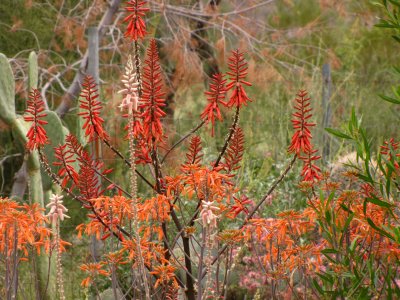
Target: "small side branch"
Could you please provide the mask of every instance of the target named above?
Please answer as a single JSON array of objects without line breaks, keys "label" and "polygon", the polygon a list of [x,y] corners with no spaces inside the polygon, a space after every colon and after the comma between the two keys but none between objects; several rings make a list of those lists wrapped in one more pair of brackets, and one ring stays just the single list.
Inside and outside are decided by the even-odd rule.
[{"label": "small side branch", "polygon": [[236,129],[239,119],[240,108],[238,105],[236,108],[236,112],[234,118],[234,120],[227,138],[226,139],[223,147],[215,163],[214,164],[214,168],[216,168],[219,164],[225,152],[234,133]]},{"label": "small side branch", "polygon": [[168,150],[164,156],[161,161],[161,165],[162,164],[170,153],[178,146],[193,134],[199,130],[205,123],[204,119],[203,121],[196,126],[196,127],[191,130],[184,136],[178,141]]},{"label": "small side branch", "polygon": [[297,155],[294,155],[294,156],[284,171],[273,184],[268,191],[260,201],[247,216],[242,226],[241,227],[245,226],[247,223],[254,215],[260,207],[272,193],[276,188],[279,185],[289,172],[293,166],[297,158]]}]

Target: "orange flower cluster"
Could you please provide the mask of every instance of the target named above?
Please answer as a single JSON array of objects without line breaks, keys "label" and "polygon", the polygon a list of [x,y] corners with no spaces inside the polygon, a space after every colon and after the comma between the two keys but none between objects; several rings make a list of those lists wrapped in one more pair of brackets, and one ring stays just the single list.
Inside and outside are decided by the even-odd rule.
[{"label": "orange flower cluster", "polygon": [[275,280],[288,278],[293,271],[306,268],[310,271],[317,271],[322,265],[322,254],[319,252],[324,244],[309,242],[299,242],[301,238],[311,231],[309,230],[315,227],[315,223],[309,220],[306,216],[294,211],[287,211],[277,215],[277,218],[259,219],[251,219],[249,223],[244,229],[246,240],[250,243],[252,240],[263,245],[264,249],[262,258],[265,275],[270,277]]},{"label": "orange flower cluster", "polygon": [[209,168],[193,164],[194,165],[183,165],[182,169],[185,173],[172,177],[166,177],[167,187],[167,195],[171,193],[176,195],[180,194],[191,199],[195,197],[200,200],[215,201],[220,204],[224,199],[228,199],[232,192],[232,184],[230,175],[221,173],[222,167],[216,168]]},{"label": "orange flower cluster", "polygon": [[[305,289],[302,283],[292,283],[293,276],[300,276],[304,278],[309,278],[319,284],[320,280],[316,274],[321,274],[321,278],[327,278],[326,274],[354,274],[351,272],[360,272],[360,260],[377,262],[384,265],[397,264],[400,259],[400,247],[389,234],[397,231],[397,217],[393,218],[388,217],[398,210],[398,204],[388,204],[378,190],[367,184],[363,184],[352,190],[339,190],[348,183],[334,183],[327,180],[320,187],[328,192],[327,197],[321,194],[321,198],[309,199],[309,206],[301,212],[291,210],[277,214],[276,218],[265,218],[251,219],[244,229],[244,237],[250,246],[250,252],[259,258],[255,259],[246,257],[243,263],[251,268],[257,267],[260,271],[251,273],[253,277],[263,284],[272,285],[282,283],[298,291]],[[243,277],[241,281],[244,286],[250,289],[256,287]],[[362,278],[361,285],[369,285],[369,278]],[[287,291],[281,291],[277,294],[283,297]],[[381,227],[386,230],[384,235]],[[381,276],[378,280],[384,280]]]},{"label": "orange flower cluster", "polygon": [[[86,224],[77,225],[78,235],[79,239],[83,233],[87,235],[95,235],[97,239],[106,240],[112,235],[116,235],[121,242],[121,247],[117,252],[109,253],[104,256],[104,260],[98,263],[91,263],[80,266],[82,270],[90,274],[81,282],[82,286],[88,286],[93,283],[96,276],[106,276],[111,273],[111,267],[128,263],[135,265],[139,262],[138,257],[136,240],[132,237],[132,233],[126,231],[124,228],[129,228],[132,217],[132,200],[121,196],[107,197],[103,196],[95,199],[89,200],[95,213],[88,214],[90,221]],[[163,238],[163,234],[160,223],[169,220],[169,209],[170,205],[166,197],[162,195],[157,196],[138,204],[138,217],[143,223],[139,230],[142,236],[141,241],[141,254],[145,265],[154,272],[162,269],[162,267],[169,263],[165,258],[165,251],[160,244]],[[159,285],[166,280],[165,274],[160,274]],[[176,280],[171,277],[171,282]]]},{"label": "orange flower cluster", "polygon": [[154,275],[158,278],[157,279],[155,283],[154,288],[157,288],[158,286],[163,284],[166,285],[170,284],[171,280],[174,286],[178,286],[175,276],[175,272],[176,268],[171,265],[165,264],[166,265],[161,265],[154,268],[154,271],[153,271],[149,273]]},{"label": "orange flower cluster", "polygon": [[[21,204],[6,198],[0,198],[0,253],[6,256],[10,256],[15,250],[22,253],[20,255],[22,261],[28,258],[31,248],[39,254],[40,254],[43,249],[48,253],[53,246],[51,240],[52,231],[45,225],[50,221],[44,216],[44,209],[37,204],[27,205],[29,204]],[[64,241],[60,241],[60,250],[65,252],[65,246],[72,244]]]},{"label": "orange flower cluster", "polygon": [[[396,210],[398,205],[389,205],[385,206],[377,205],[369,201],[371,196],[379,201],[384,201],[383,197],[377,197],[379,194],[372,186],[363,184],[359,190],[345,190],[339,193],[336,198],[328,205],[327,200],[323,201],[321,199],[310,201],[310,207],[303,212],[311,221],[316,222],[324,215],[323,222],[327,223],[330,236],[337,238],[327,242],[327,247],[332,248],[335,244],[340,245],[343,240],[344,236],[337,236],[336,230],[348,226],[347,233],[347,243],[355,242],[357,246],[365,250],[366,257],[372,256],[378,258],[382,258],[388,262],[393,261],[398,261],[400,258],[400,245],[395,243],[392,239],[387,236],[383,235],[377,226],[386,228],[389,232],[397,229],[396,220],[388,217]],[[326,211],[331,211],[332,216],[332,220],[330,220]],[[346,225],[351,214],[350,223]]]},{"label": "orange flower cluster", "polygon": [[[116,196],[112,198],[104,196],[98,198],[92,199],[88,201],[92,206],[95,213],[87,214],[91,221],[86,224],[81,224],[77,226],[78,236],[80,238],[83,232],[88,235],[95,235],[97,239],[105,240],[114,232],[121,239],[123,239],[123,234],[120,230],[132,213],[132,200],[121,196]],[[101,219],[101,222],[98,217],[98,215]]]},{"label": "orange flower cluster", "polygon": [[89,275],[80,283],[84,287],[88,287],[94,280],[97,276],[109,276],[110,272],[107,271],[103,269],[104,263],[105,262],[101,262],[97,263],[91,263],[80,265],[80,269]]}]

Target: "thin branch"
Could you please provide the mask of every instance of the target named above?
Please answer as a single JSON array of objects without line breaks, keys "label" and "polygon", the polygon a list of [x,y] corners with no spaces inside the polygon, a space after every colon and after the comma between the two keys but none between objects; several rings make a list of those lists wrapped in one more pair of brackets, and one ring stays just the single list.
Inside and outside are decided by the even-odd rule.
[{"label": "thin branch", "polygon": [[188,138],[202,127],[205,123],[204,119],[203,121],[196,126],[196,127],[191,130],[178,141],[168,150],[164,156],[161,161],[161,165],[162,164],[170,153],[178,146]]},{"label": "thin branch", "polygon": [[232,125],[227,138],[226,139],[223,147],[217,159],[214,164],[214,168],[218,167],[219,164],[226,150],[233,135],[235,131],[239,120],[239,116],[240,108],[238,105],[236,108],[236,111]]},{"label": "thin branch", "polygon": [[[120,151],[111,145],[108,140],[102,138],[103,143],[112,151],[125,162],[125,163],[129,168],[131,167],[131,163],[122,155]],[[135,169],[135,173],[148,185],[154,190],[155,190],[155,188],[139,171]]]},{"label": "thin branch", "polygon": [[282,181],[286,176],[293,166],[297,158],[297,155],[294,155],[292,159],[284,171],[277,179],[273,184],[268,191],[260,201],[252,210],[248,215],[245,220],[241,228],[247,224],[247,223],[254,215],[260,207],[272,193],[276,188]]}]

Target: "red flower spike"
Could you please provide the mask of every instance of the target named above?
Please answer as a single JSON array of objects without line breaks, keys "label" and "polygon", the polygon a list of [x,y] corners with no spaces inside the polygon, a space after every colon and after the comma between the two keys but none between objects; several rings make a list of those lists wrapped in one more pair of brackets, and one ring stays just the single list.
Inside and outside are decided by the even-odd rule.
[{"label": "red flower spike", "polygon": [[163,138],[163,130],[161,122],[161,118],[167,114],[161,109],[166,105],[164,98],[165,94],[162,90],[163,88],[161,70],[156,42],[153,38],[147,51],[147,56],[143,70],[142,94],[141,103],[139,108],[143,110],[142,117],[143,134],[146,141],[154,147],[156,142],[162,142]]},{"label": "red flower spike", "polygon": [[135,158],[136,156],[135,163],[138,164],[148,164],[152,162],[150,155],[151,148],[149,150],[149,145],[145,139],[144,141],[144,137],[143,130],[141,120],[141,113],[137,111],[133,111],[133,121],[128,114],[124,114],[123,117],[128,118],[128,122],[123,129],[127,132],[124,139],[129,140],[129,131],[131,127],[130,122],[133,122],[133,136],[135,140]]},{"label": "red flower spike", "polygon": [[376,193],[375,189],[371,184],[365,183],[360,186],[361,188],[362,193],[365,198],[372,198],[376,197]]},{"label": "red flower spike", "polygon": [[130,14],[124,18],[123,22],[128,22],[128,26],[124,35],[125,37],[129,37],[133,40],[137,41],[139,38],[143,38],[146,34],[146,25],[142,17],[144,17],[146,12],[147,12],[151,9],[143,7],[146,3],[146,1],[132,0],[127,2],[128,6],[124,9]]},{"label": "red flower spike", "polygon": [[58,147],[54,147],[55,153],[55,158],[58,160],[54,162],[53,163],[54,166],[59,166],[60,168],[58,172],[58,177],[63,178],[62,181],[62,187],[66,187],[67,184],[71,179],[75,185],[78,183],[79,176],[77,172],[75,171],[74,167],[69,164],[76,162],[75,161],[74,157],[73,159],[74,153],[69,149],[67,149],[67,144],[64,145],[59,145]]},{"label": "red flower spike", "polygon": [[226,151],[224,156],[225,160],[224,167],[227,171],[229,173],[240,168],[239,164],[242,159],[244,151],[244,135],[243,130],[239,127],[237,127],[229,143],[229,146]]},{"label": "red flower spike", "polygon": [[28,114],[23,117],[26,122],[32,122],[32,124],[26,135],[28,139],[26,147],[30,150],[34,150],[44,145],[49,143],[48,138],[46,132],[42,126],[48,123],[48,122],[41,119],[47,116],[47,113],[43,111],[45,111],[45,106],[40,94],[40,93],[37,89],[33,89],[29,94],[29,98],[27,102],[27,107],[25,113]]},{"label": "red flower spike", "polygon": [[85,165],[93,170],[93,172],[98,171],[96,172],[103,174],[101,175],[106,175],[110,174],[113,170],[111,169],[107,169],[103,170],[104,168],[104,163],[101,161],[94,161],[91,157],[88,152],[84,150],[82,146],[74,135],[70,134],[69,133],[66,137],[66,143],[69,152],[76,156],[77,160],[80,164],[81,167],[81,165]]},{"label": "red flower spike", "polygon": [[[390,138],[390,140],[388,141],[384,141],[384,144],[380,147],[381,149],[381,154],[386,155],[388,155],[390,161],[392,158],[392,151],[395,152],[398,150],[399,146],[399,142],[395,142],[394,138]],[[400,156],[400,154],[396,154],[396,156]]]},{"label": "red flower spike", "polygon": [[393,160],[393,155],[394,153],[395,157],[399,157],[400,155],[399,153],[396,153],[399,147],[399,142],[395,142],[394,138],[390,138],[390,140],[389,141],[385,141],[383,145],[379,148],[381,148],[381,154],[387,156],[389,161],[393,161],[393,163],[396,169],[399,169],[400,167],[399,163],[395,160]]},{"label": "red flower spike", "polygon": [[307,98],[307,92],[304,90],[302,90],[297,93],[296,103],[294,107],[297,111],[293,115],[294,118],[292,120],[293,127],[296,131],[292,138],[291,144],[288,150],[291,153],[296,153],[298,156],[301,152],[305,153],[309,153],[312,149],[311,141],[312,137],[310,130],[310,127],[315,126],[315,122],[314,124],[307,121],[312,117],[310,103],[310,97]]},{"label": "red flower spike", "polygon": [[69,133],[66,137],[66,143],[69,149],[69,151],[73,153],[77,156],[78,160],[82,157],[82,154],[84,151],[82,146],[78,140],[74,135],[70,134]]},{"label": "red flower spike", "polygon": [[249,210],[248,209],[245,205],[247,204],[251,204],[253,202],[247,196],[243,195],[242,195],[240,199],[234,196],[233,198],[234,198],[235,203],[236,204],[232,205],[230,212],[232,212],[235,218],[240,212],[241,214],[242,210],[247,216],[249,214]]},{"label": "red flower spike", "polygon": [[108,136],[102,126],[104,119],[100,117],[100,112],[102,108],[101,101],[97,100],[99,96],[97,92],[96,84],[92,76],[86,76],[84,80],[83,86],[84,88],[81,93],[80,97],[80,108],[84,110],[84,111],[77,114],[81,116],[86,120],[82,128],[85,129],[85,136],[89,136],[89,142],[96,140],[99,136],[102,139],[108,139]]},{"label": "red flower spike", "polygon": [[150,154],[149,144],[144,141],[143,139],[139,139],[138,141],[137,139],[135,154],[136,159],[135,162],[137,164],[144,164],[142,165],[150,164],[152,161]]},{"label": "red flower spike", "polygon": [[314,164],[315,161],[321,158],[321,156],[320,156],[313,155],[319,150],[314,150],[311,148],[309,152],[306,156],[299,156],[299,157],[304,163],[301,175],[303,177],[303,181],[314,182],[314,181],[318,181],[322,179],[321,171],[319,167]]},{"label": "red flower spike", "polygon": [[191,139],[188,153],[186,155],[186,160],[185,165],[199,165],[203,156],[201,143],[201,139],[200,137],[195,135]]},{"label": "red flower spike", "polygon": [[233,92],[229,100],[226,104],[226,106],[231,107],[235,106],[240,107],[243,105],[247,105],[247,102],[252,101],[247,95],[244,89],[243,85],[250,86],[252,84],[243,79],[247,76],[247,72],[248,66],[246,60],[245,62],[244,53],[237,50],[232,51],[232,54],[229,58],[228,66],[230,70],[227,73],[229,76],[230,83],[226,87],[227,90],[233,89]]},{"label": "red flower spike", "polygon": [[80,168],[79,173],[78,187],[81,195],[88,201],[94,198],[97,198],[103,193],[99,191],[99,184],[98,180],[97,175],[93,169],[93,162],[88,153],[84,151],[80,159],[82,162],[79,165]]},{"label": "red flower spike", "polygon": [[222,116],[220,111],[219,104],[227,105],[224,101],[226,96],[226,92],[227,90],[225,86],[227,80],[225,79],[223,74],[219,73],[213,75],[211,79],[212,81],[210,84],[210,90],[205,92],[205,94],[209,103],[204,110],[201,115],[201,119],[207,122],[205,123],[211,122],[212,126],[212,136],[214,136],[214,130],[215,118],[222,122]]}]

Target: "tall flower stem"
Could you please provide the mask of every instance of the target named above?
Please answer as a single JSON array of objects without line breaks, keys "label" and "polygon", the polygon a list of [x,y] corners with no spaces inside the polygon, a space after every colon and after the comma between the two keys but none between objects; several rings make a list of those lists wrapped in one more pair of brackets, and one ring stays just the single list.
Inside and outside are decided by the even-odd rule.
[{"label": "tall flower stem", "polygon": [[237,125],[239,121],[240,106],[238,105],[236,108],[236,110],[232,125],[229,132],[222,149],[217,159],[214,164],[214,168],[216,168],[219,164],[225,152],[228,147],[230,141],[236,129]]},{"label": "tall flower stem", "polygon": [[206,249],[206,243],[207,231],[206,227],[203,226],[202,231],[202,243],[200,255],[199,259],[198,274],[198,289],[197,300],[201,300],[202,298],[202,280],[204,256]]},{"label": "tall flower stem", "polygon": [[56,258],[57,279],[58,290],[59,289],[60,300],[65,300],[64,285],[63,276],[63,272],[61,260],[60,237],[60,224],[59,220],[57,220],[55,228],[55,238]]},{"label": "tall flower stem", "polygon": [[132,197],[133,220],[133,224],[134,236],[136,240],[137,248],[137,256],[139,264],[139,271],[141,275],[143,284],[145,289],[146,299],[150,300],[150,293],[147,278],[145,271],[145,267],[142,254],[141,247],[141,240],[139,232],[138,212],[137,191],[136,163],[135,162],[135,151],[134,132],[133,134],[134,126],[134,116],[132,111],[130,109],[129,114],[129,143],[130,163],[131,167],[130,182],[130,186],[131,190],[130,193]]}]

